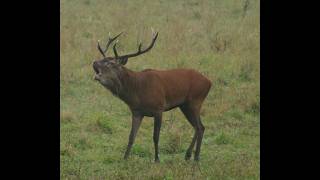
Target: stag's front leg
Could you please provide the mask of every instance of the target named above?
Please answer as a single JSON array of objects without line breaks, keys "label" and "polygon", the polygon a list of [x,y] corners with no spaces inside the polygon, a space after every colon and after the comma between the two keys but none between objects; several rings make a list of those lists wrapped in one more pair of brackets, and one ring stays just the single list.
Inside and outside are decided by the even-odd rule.
[{"label": "stag's front leg", "polygon": [[162,119],[162,112],[154,116],[154,131],[153,138],[155,150],[155,162],[160,162],[158,154],[159,153],[158,148],[158,146],[160,131]]},{"label": "stag's front leg", "polygon": [[131,148],[133,144],[138,130],[142,121],[143,118],[144,117],[138,114],[133,114],[132,117],[132,126],[131,131],[129,137],[129,139],[126,152],[125,153],[124,158],[125,160],[129,158],[128,157],[130,153]]}]

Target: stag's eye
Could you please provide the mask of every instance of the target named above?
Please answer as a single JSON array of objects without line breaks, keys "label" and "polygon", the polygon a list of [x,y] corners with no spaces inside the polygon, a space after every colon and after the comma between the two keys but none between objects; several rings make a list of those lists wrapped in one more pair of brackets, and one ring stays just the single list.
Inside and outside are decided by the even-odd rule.
[{"label": "stag's eye", "polygon": [[108,67],[115,67],[116,65],[116,63],[112,61],[109,61],[107,64]]}]

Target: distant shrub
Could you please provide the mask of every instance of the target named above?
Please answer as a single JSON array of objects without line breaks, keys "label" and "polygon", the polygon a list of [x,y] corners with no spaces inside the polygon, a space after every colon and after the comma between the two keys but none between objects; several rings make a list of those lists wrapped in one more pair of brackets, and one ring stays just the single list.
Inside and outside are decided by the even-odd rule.
[{"label": "distant shrub", "polygon": [[134,144],[131,151],[133,152],[131,153],[140,157],[151,157],[151,153],[146,149],[142,147],[142,146],[138,144]]},{"label": "distant shrub", "polygon": [[181,134],[180,129],[176,128],[172,128],[168,133],[168,140],[163,144],[162,148],[163,148],[162,150],[167,153],[170,154],[180,153],[182,150],[181,138]]},{"label": "distant shrub", "polygon": [[81,137],[80,137],[77,143],[74,144],[74,146],[78,149],[83,150],[91,147],[91,146],[87,137],[85,136]]},{"label": "distant shrub", "polygon": [[70,122],[75,119],[75,117],[74,113],[73,113],[69,111],[62,111],[60,114],[60,121],[63,122]]},{"label": "distant shrub", "polygon": [[98,128],[104,132],[104,133],[108,134],[112,134],[112,128],[111,124],[107,121],[97,120],[96,124]]},{"label": "distant shrub", "polygon": [[258,99],[251,103],[251,104],[246,110],[247,113],[259,114],[260,112],[260,96],[259,96],[256,98]]},{"label": "distant shrub", "polygon": [[90,3],[90,0],[85,0],[84,3],[86,5],[90,5],[91,1]]},{"label": "distant shrub", "polygon": [[220,133],[220,135],[219,133],[215,139],[215,142],[219,145],[226,144],[230,143],[230,138],[229,140],[228,136],[223,133]]},{"label": "distant shrub", "polygon": [[243,65],[242,65],[240,70],[239,79],[243,81],[251,81],[252,79],[251,75],[254,69],[254,67],[252,63],[247,63]]},{"label": "distant shrub", "polygon": [[107,157],[109,158],[103,160],[103,164],[111,164],[117,161],[113,158],[111,157]]},{"label": "distant shrub", "polygon": [[201,19],[201,15],[200,12],[196,11],[194,11],[193,14],[193,18],[198,20]]}]

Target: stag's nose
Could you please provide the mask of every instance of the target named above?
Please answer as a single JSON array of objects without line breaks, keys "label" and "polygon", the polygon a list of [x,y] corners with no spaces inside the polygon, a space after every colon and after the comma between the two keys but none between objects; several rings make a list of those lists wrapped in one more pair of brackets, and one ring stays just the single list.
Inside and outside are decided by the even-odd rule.
[{"label": "stag's nose", "polygon": [[94,61],[92,67],[93,65],[93,68],[96,74],[95,74],[93,79],[95,80],[99,80],[99,78],[101,74],[98,69],[98,67],[99,63],[96,61]]},{"label": "stag's nose", "polygon": [[98,68],[98,62],[96,61],[94,61],[92,65],[95,72],[98,73],[99,73]]}]

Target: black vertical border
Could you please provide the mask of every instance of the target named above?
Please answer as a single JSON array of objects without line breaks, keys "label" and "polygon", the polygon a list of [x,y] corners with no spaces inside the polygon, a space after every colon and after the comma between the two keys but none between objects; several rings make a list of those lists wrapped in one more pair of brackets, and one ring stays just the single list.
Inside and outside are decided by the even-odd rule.
[{"label": "black vertical border", "polygon": [[1,126],[9,132],[5,132],[9,145],[6,146],[10,154],[6,155],[8,159],[7,167],[10,166],[9,178],[20,176],[22,177],[17,179],[25,179],[29,177],[32,179],[59,179],[60,173],[60,85],[60,0],[46,1],[30,1],[13,2],[8,6],[2,6],[9,11],[2,17],[7,20],[10,24],[6,26],[12,35],[3,34],[11,39],[8,45],[12,51],[10,55],[2,69],[7,71],[6,73],[8,82],[5,82],[5,86],[10,87],[10,94],[6,94],[9,103],[6,105],[10,116],[7,120],[10,124]]},{"label": "black vertical border", "polygon": [[317,172],[312,169],[313,167],[309,161],[314,161],[315,156],[311,156],[314,148],[309,149],[310,146],[314,146],[316,140],[311,140],[315,135],[311,134],[319,131],[311,129],[319,127],[311,124],[318,118],[310,117],[312,112],[317,112],[314,105],[310,101],[317,102],[315,97],[319,92],[313,92],[316,80],[311,79],[318,76],[313,73],[318,72],[318,70],[313,69],[319,67],[310,63],[318,57],[311,57],[312,52],[318,52],[314,48],[319,46],[311,43],[313,42],[317,43],[316,38],[317,32],[313,32],[316,28],[313,17],[317,17],[311,13],[319,12],[313,8],[319,7],[308,2],[260,0],[261,4],[261,76],[261,131],[260,135],[261,169],[261,179],[310,179],[312,173]]}]

